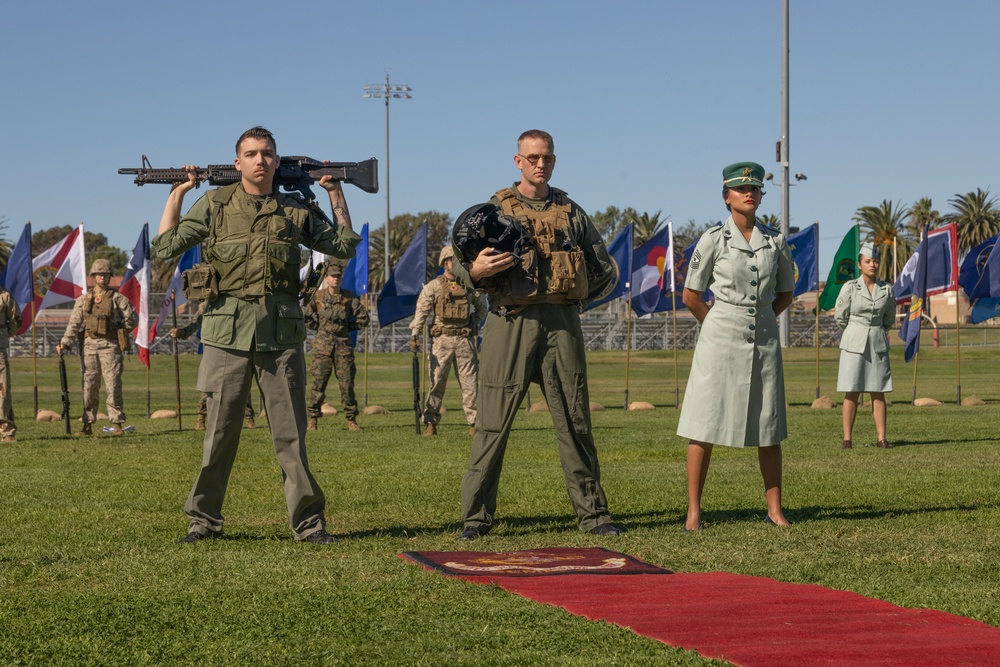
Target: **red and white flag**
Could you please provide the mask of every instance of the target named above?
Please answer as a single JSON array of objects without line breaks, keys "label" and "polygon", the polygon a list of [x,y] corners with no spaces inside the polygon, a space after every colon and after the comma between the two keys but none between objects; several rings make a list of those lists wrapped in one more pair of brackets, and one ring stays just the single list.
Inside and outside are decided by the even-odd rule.
[{"label": "red and white flag", "polygon": [[119,292],[128,299],[138,315],[138,326],[132,331],[137,347],[137,355],[144,364],[149,366],[149,291],[151,268],[148,222],[143,228],[126,268]]},{"label": "red and white flag", "polygon": [[81,224],[61,241],[38,255],[32,261],[32,268],[35,292],[33,298],[34,308],[26,308],[19,334],[28,330],[38,312],[45,308],[74,300],[86,291],[86,275],[83,225]]}]

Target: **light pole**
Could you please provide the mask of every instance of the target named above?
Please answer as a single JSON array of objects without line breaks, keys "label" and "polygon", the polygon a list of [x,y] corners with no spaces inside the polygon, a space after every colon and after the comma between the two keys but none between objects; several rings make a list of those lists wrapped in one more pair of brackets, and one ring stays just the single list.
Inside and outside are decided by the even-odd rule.
[{"label": "light pole", "polygon": [[[782,101],[781,126],[781,137],[778,143],[778,161],[780,165],[782,175],[781,190],[781,232],[786,238],[789,234],[789,85],[789,0],[783,0],[782,57],[782,82],[781,95]],[[780,347],[786,347],[790,346],[790,316],[789,309],[785,309],[779,316],[779,325]]]},{"label": "light pole", "polygon": [[409,86],[390,84],[389,74],[387,70],[384,84],[371,84],[364,86],[363,98],[385,98],[385,124],[386,146],[385,169],[385,230],[384,253],[384,285],[388,283],[390,272],[389,259],[390,237],[390,179],[389,158],[390,154],[389,145],[389,98],[404,99],[410,99],[412,90]]}]

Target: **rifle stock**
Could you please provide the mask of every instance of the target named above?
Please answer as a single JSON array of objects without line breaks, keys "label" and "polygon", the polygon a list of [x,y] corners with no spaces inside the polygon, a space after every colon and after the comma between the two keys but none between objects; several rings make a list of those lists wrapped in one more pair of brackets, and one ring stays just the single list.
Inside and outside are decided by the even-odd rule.
[{"label": "rifle stock", "polygon": [[[335,180],[349,183],[369,193],[378,193],[377,159],[373,158],[360,162],[321,162],[305,156],[281,156],[273,183],[289,191],[297,191],[310,201],[316,201],[310,186],[328,174]],[[134,183],[139,186],[147,184],[173,184],[187,180],[188,172],[180,168],[153,169],[147,157],[142,155],[143,166],[138,168],[120,168],[118,174],[135,175]],[[197,184],[205,182],[212,186],[223,186],[241,181],[241,174],[233,164],[225,165],[212,165],[194,170]]]},{"label": "rifle stock", "polygon": [[[175,375],[176,400],[177,408],[177,419],[178,431],[182,431],[181,398],[178,341],[176,335],[171,337],[173,338],[173,355]],[[175,331],[177,328],[177,316],[175,296],[175,290],[171,290],[170,294],[172,317],[172,326]]]},{"label": "rifle stock", "polygon": [[70,415],[70,406],[67,371],[65,360],[63,354],[59,354],[59,370],[60,384],[62,399],[62,418],[65,424],[65,431],[68,436],[71,432]]},{"label": "rifle stock", "polygon": [[413,390],[414,394],[413,403],[415,418],[415,428],[417,436],[421,434],[420,423],[421,417],[420,392],[420,365],[417,352],[413,352],[412,361],[412,368]]}]

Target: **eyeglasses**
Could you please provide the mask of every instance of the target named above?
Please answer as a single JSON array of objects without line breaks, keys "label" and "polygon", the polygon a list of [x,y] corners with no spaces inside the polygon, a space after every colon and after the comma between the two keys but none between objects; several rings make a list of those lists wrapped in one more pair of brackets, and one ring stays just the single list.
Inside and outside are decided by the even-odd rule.
[{"label": "eyeglasses", "polygon": [[556,160],[556,154],[533,154],[527,155],[517,154],[521,157],[525,159],[534,167],[541,160],[545,164],[554,164]]}]

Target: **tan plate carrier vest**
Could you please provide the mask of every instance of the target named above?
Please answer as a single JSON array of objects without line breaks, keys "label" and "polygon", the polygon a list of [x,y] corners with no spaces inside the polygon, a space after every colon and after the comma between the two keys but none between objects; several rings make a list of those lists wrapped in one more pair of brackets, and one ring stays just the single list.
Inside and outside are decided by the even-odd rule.
[{"label": "tan plate carrier vest", "polygon": [[435,320],[430,329],[431,336],[449,335],[466,337],[472,334],[473,328],[471,324],[470,305],[467,293],[461,286],[442,275],[436,278],[441,284],[440,296],[435,303]]},{"label": "tan plate carrier vest", "polygon": [[116,315],[116,310],[113,306],[113,299],[115,291],[110,289],[106,289],[101,295],[99,303],[96,293],[92,291],[87,294],[84,308],[85,314],[85,334],[87,338],[102,339],[118,342],[118,331],[121,327],[120,314]]},{"label": "tan plate carrier vest", "polygon": [[531,237],[529,245],[522,251],[520,265],[505,272],[496,305],[503,306],[539,303],[565,304],[578,302],[588,297],[589,283],[583,253],[570,234],[570,214],[572,205],[565,191],[550,187],[553,203],[544,211],[536,211],[524,205],[511,188],[500,189],[495,195],[504,214],[521,220]]}]

